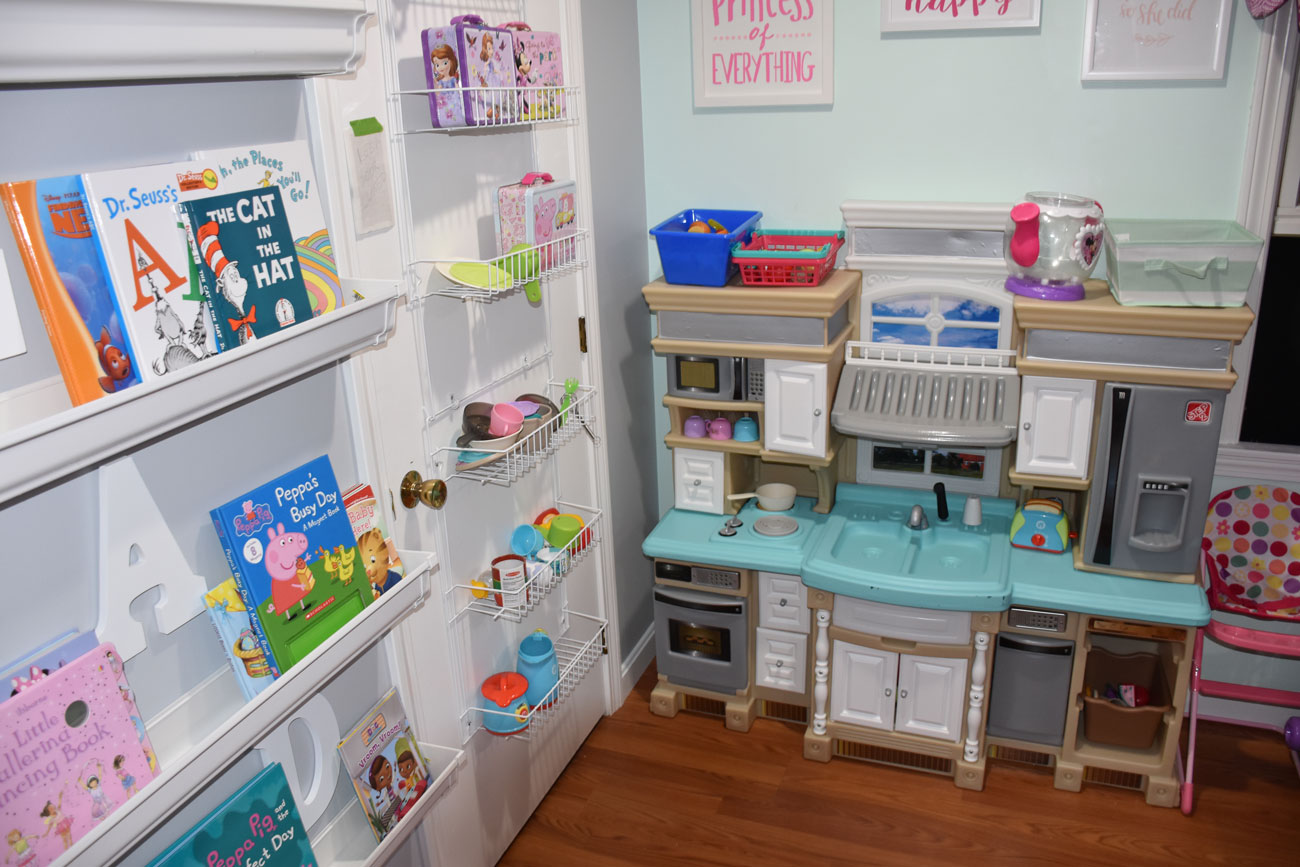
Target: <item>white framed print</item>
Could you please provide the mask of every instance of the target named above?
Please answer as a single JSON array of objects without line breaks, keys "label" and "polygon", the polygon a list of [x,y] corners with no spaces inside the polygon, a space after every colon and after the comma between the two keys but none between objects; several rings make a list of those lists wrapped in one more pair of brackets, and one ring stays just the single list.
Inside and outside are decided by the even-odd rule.
[{"label": "white framed print", "polygon": [[1087,0],[1082,78],[1086,81],[1126,80],[1169,80],[1220,79],[1224,76],[1226,51],[1234,0]]},{"label": "white framed print", "polygon": [[880,28],[882,32],[938,30],[953,30],[1039,27],[1041,0],[880,0],[881,17]]},{"label": "white framed print", "polygon": [[697,108],[744,106],[823,105],[833,104],[833,0],[783,0],[779,2],[742,2],[738,0],[691,0],[693,58],[694,104]]}]

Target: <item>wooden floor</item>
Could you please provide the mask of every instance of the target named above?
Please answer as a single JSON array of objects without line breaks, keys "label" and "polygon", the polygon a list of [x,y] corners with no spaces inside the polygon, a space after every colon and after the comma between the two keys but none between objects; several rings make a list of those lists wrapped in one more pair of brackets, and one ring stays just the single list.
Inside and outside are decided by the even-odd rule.
[{"label": "wooden floor", "polygon": [[990,763],[983,793],[958,789],[946,778],[839,758],[825,764],[802,759],[802,727],[761,719],[745,734],[725,730],[721,719],[682,712],[671,720],[652,715],[647,706],[655,675],[653,666],[618,712],[600,722],[500,862],[506,865],[787,865],[846,864],[930,865],[1011,864],[1204,865],[1300,865],[1300,781],[1279,733],[1203,722],[1198,740],[1195,813],[1186,818],[1178,810],[1146,806],[1140,793],[1087,784],[1080,794],[1055,790],[1049,772],[1002,763]]}]

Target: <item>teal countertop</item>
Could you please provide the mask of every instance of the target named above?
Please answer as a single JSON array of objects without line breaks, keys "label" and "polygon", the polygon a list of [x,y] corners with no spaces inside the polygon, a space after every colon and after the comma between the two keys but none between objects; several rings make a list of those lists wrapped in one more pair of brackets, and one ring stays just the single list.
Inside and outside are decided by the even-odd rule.
[{"label": "teal countertop", "polygon": [[[718,535],[726,516],[674,509],[669,511],[646,539],[641,549],[647,556],[699,564],[752,569],[799,575],[807,586],[857,598],[913,607],[951,610],[1000,611],[1014,605],[1035,607],[1186,626],[1199,626],[1209,622],[1209,606],[1201,586],[1075,570],[1071,553],[1054,554],[1011,547],[992,553],[1000,573],[977,582],[892,578],[831,563],[827,556],[832,542],[849,526],[865,530],[892,529],[896,521],[877,521],[863,515],[863,500],[893,490],[843,484],[837,490],[837,504],[830,516],[812,513],[813,499],[800,497],[792,509],[779,514],[797,519],[800,529],[786,537],[765,537],[754,532],[753,521],[765,515],[751,500],[736,517],[744,523],[732,537]],[[931,492],[908,490],[903,497],[924,504],[928,514],[935,520]],[[986,499],[985,514],[995,520],[1006,501]],[[954,495],[950,521],[959,521],[965,497]]]}]

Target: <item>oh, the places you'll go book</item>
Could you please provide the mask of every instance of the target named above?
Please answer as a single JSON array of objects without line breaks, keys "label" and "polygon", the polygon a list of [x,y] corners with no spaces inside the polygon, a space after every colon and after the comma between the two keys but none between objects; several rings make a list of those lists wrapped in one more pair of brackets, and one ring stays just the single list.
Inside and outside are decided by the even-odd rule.
[{"label": "oh, the places you'll go book", "polygon": [[315,315],[321,315],[345,304],[345,294],[341,288],[324,214],[324,200],[313,169],[310,147],[304,139],[283,142],[204,150],[194,154],[207,185],[203,190],[182,193],[182,199],[198,198],[207,195],[274,186],[280,189],[286,215],[294,237],[294,248]]},{"label": "oh, the places you'll go book", "polygon": [[104,643],[32,684],[0,706],[0,830],[4,835],[6,863],[31,867],[50,864],[143,788],[158,772],[157,762],[123,671],[123,663],[111,643]]},{"label": "oh, the places you'll go book", "polygon": [[357,545],[328,456],[321,456],[210,511],[211,517],[226,554],[227,560],[251,618],[251,623],[276,674],[283,674],[370,604],[374,599],[364,569],[356,568]]},{"label": "oh, the places you'll go book", "polygon": [[223,351],[278,332],[297,323],[310,321],[313,314],[279,187],[270,186],[206,197],[181,203],[201,285],[212,312],[219,347]]},{"label": "oh, the places you'll go book", "polygon": [[262,770],[206,817],[149,864],[148,867],[314,867],[317,863],[283,769],[278,763],[272,763]]},{"label": "oh, the places you'll go book", "polygon": [[429,783],[428,768],[409,723],[399,694],[393,688],[358,722],[339,744],[338,749],[376,838],[381,840],[427,790]]}]

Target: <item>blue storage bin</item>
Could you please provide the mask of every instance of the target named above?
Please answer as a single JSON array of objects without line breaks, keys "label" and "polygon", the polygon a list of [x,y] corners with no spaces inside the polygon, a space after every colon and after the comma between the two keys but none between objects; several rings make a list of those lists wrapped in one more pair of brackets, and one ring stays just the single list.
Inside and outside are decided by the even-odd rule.
[{"label": "blue storage bin", "polygon": [[[725,286],[736,269],[730,257],[732,244],[749,240],[762,215],[760,211],[689,209],[676,214],[650,230],[657,243],[665,279],[669,283],[690,285]],[[693,222],[715,220],[730,230],[726,234],[712,233],[692,233],[686,230]]]}]

